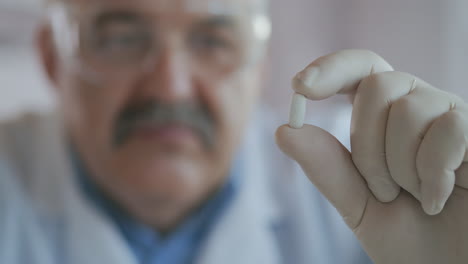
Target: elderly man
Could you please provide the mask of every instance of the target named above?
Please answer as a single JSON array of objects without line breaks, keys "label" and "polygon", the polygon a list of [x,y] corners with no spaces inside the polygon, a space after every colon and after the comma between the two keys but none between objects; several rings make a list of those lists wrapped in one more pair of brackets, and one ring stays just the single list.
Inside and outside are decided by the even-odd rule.
[{"label": "elderly man", "polygon": [[[57,113],[39,116],[29,115],[3,124],[0,128],[0,263],[113,263],[118,264],[159,263],[366,263],[370,261],[337,213],[304,178],[287,174],[289,164],[276,155],[276,149],[270,149],[273,129],[268,127],[264,113],[255,105],[259,95],[269,30],[266,0],[165,0],[109,1],[64,0],[50,3],[48,17],[38,35],[38,45],[45,71],[56,90],[60,109]],[[308,99],[323,99],[339,92],[352,94],[354,107],[351,154],[328,133],[311,125],[297,130],[284,125],[277,131],[277,141],[284,151],[299,162],[308,176],[339,211],[373,260],[378,263],[467,263],[468,230],[465,223],[468,219],[466,170],[464,165],[468,130],[466,105],[461,99],[438,90],[410,75],[396,72],[382,59],[371,52],[350,50],[328,55],[316,61],[295,78],[295,91]]]}]

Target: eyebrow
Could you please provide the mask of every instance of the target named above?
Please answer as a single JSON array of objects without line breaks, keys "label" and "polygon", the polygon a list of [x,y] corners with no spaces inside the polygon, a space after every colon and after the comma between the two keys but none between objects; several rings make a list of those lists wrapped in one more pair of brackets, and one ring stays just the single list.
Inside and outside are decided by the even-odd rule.
[{"label": "eyebrow", "polygon": [[133,12],[124,10],[110,10],[102,13],[98,15],[95,21],[96,25],[99,27],[104,26],[109,23],[116,22],[123,22],[128,23],[137,22],[141,21],[141,17],[137,14]]},{"label": "eyebrow", "polygon": [[195,27],[219,28],[235,28],[236,24],[235,20],[232,16],[222,15],[216,15],[218,16],[214,16],[201,20],[200,22],[196,23]]},{"label": "eyebrow", "polygon": [[[98,15],[95,22],[98,27],[101,27],[114,22],[133,23],[142,21],[142,17],[138,14],[134,12],[126,10],[108,10]],[[220,28],[233,29],[236,27],[236,20],[233,16],[225,15],[215,15],[207,18],[201,19],[199,22],[195,23],[194,27],[199,28],[209,28],[216,29]]]}]

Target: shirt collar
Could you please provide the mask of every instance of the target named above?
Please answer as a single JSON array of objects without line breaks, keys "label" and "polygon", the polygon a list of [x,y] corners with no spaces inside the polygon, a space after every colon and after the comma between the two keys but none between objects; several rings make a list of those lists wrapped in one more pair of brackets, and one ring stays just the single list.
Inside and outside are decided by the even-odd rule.
[{"label": "shirt collar", "polygon": [[163,237],[161,234],[150,227],[136,220],[129,215],[119,206],[102,192],[99,188],[92,180],[89,174],[76,151],[72,148],[71,154],[74,166],[75,173],[81,190],[84,194],[86,198],[114,224],[125,239],[134,254],[140,262],[151,263],[186,263],[196,255],[198,248],[208,236],[215,223],[237,194],[242,180],[242,154],[235,162],[225,183],[212,198],[203,204],[201,208],[195,212],[170,234]]}]

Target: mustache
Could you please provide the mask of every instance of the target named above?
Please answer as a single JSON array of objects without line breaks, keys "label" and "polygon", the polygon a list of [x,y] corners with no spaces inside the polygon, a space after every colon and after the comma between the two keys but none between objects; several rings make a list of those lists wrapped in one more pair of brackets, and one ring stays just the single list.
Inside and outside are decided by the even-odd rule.
[{"label": "mustache", "polygon": [[166,104],[155,101],[148,102],[130,106],[123,110],[119,115],[114,128],[113,145],[117,148],[123,145],[130,137],[133,131],[141,124],[150,124],[157,127],[169,124],[178,124],[186,126],[194,130],[202,140],[205,147],[212,148],[215,142],[215,124],[214,119],[206,107],[193,103]]}]

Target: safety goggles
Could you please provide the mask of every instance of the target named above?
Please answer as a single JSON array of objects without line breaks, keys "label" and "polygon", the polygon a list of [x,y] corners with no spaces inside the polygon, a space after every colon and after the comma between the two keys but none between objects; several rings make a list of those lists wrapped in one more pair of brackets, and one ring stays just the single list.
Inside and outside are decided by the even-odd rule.
[{"label": "safety goggles", "polygon": [[178,1],[170,0],[138,0],[136,1],[91,1],[87,4],[73,5],[69,3],[55,4],[50,7],[50,15],[56,44],[61,55],[74,60],[81,69],[98,78],[114,78],[121,75],[136,74],[153,71],[155,67],[168,53],[175,54],[187,67],[202,74],[232,73],[246,68],[256,62],[265,51],[266,43],[270,35],[271,27],[265,7],[251,4],[247,1],[193,0]]}]

